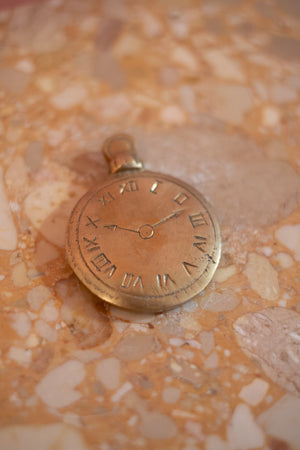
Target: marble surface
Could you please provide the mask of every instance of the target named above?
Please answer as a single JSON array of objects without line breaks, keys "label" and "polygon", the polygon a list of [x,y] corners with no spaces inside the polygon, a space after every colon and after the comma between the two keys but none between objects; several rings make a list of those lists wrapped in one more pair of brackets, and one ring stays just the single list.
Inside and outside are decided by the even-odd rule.
[{"label": "marble surface", "polygon": [[[154,1],[112,0],[52,0],[0,11],[0,265],[0,366],[1,378],[0,447],[4,450],[116,450],[120,449],[291,450],[300,449],[300,245],[299,54],[299,2],[291,0],[241,1],[158,0]],[[199,189],[214,206],[222,226],[223,252],[220,266],[209,288],[185,305],[167,313],[152,315],[130,313],[100,302],[79,283],[66,262],[64,247],[65,226],[75,201],[93,184],[107,178],[107,167],[100,150],[103,140],[115,131],[131,132],[147,169],[173,174]]]}]

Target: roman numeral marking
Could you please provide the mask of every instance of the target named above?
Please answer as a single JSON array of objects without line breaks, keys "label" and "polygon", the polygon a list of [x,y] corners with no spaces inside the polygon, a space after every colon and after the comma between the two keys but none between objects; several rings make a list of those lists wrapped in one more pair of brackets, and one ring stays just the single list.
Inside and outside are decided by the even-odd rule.
[{"label": "roman numeral marking", "polygon": [[192,270],[198,267],[199,266],[183,261],[185,262],[182,262],[183,267],[186,272],[190,277],[191,275]]},{"label": "roman numeral marking", "polygon": [[100,253],[91,260],[91,261],[98,271],[99,271],[104,267],[111,263],[111,262],[106,256],[104,253]]},{"label": "roman numeral marking", "polygon": [[107,274],[107,278],[111,278],[114,273],[116,269],[116,266],[115,265],[111,265],[111,266],[107,268],[104,271],[103,269],[103,273]]},{"label": "roman numeral marking", "polygon": [[125,274],[122,281],[121,286],[122,287],[127,289],[131,287],[136,288],[136,287],[140,287],[141,290],[143,290],[143,285],[141,276],[136,276],[133,274],[129,273],[125,273]]},{"label": "roman numeral marking", "polygon": [[98,271],[102,272],[106,274],[107,274],[108,279],[109,277],[110,279],[116,270],[116,266],[111,264],[111,262],[106,256],[104,253],[100,253],[92,259],[90,261],[96,269]]},{"label": "roman numeral marking", "polygon": [[173,201],[180,205],[182,205],[189,197],[185,194],[181,192],[177,194],[173,199]]},{"label": "roman numeral marking", "polygon": [[203,214],[203,213],[200,212],[195,214],[189,215],[189,219],[194,229],[195,228],[199,226],[206,225],[207,225],[207,223]]},{"label": "roman numeral marking", "polygon": [[213,258],[212,256],[207,253],[206,255],[209,261],[210,261],[214,264],[216,264],[216,262]]},{"label": "roman numeral marking", "polygon": [[100,246],[96,239],[98,238],[94,237],[93,239],[89,239],[85,237],[83,237],[83,239],[85,242],[85,248],[90,252],[95,250],[99,250],[100,248]]},{"label": "roman numeral marking", "polygon": [[138,186],[135,180],[131,180],[127,182],[126,182],[119,186],[120,188],[120,194],[123,194],[125,192],[131,192],[138,191]]},{"label": "roman numeral marking", "polygon": [[158,286],[161,288],[168,287],[168,285],[172,284],[176,284],[174,280],[171,278],[169,274],[165,274],[161,275],[159,273],[156,277]]},{"label": "roman numeral marking", "polygon": [[87,225],[87,227],[91,225],[95,228],[97,229],[99,227],[95,224],[101,220],[99,219],[93,220],[88,216],[86,216],[88,220],[88,221],[85,225],[86,227]]},{"label": "roman numeral marking", "polygon": [[157,194],[157,189],[160,183],[161,184],[164,182],[157,180],[156,180],[151,187],[150,192],[154,194]]},{"label": "roman numeral marking", "polygon": [[99,198],[98,199],[99,202],[102,203],[103,206],[106,206],[106,204],[111,203],[112,199],[113,201],[114,199],[113,195],[109,192],[106,193],[102,196]]},{"label": "roman numeral marking", "polygon": [[194,247],[198,248],[201,252],[205,253],[205,249],[203,248],[207,243],[207,239],[204,237],[198,236],[194,236],[194,238],[198,240],[198,242],[194,242],[193,245]]}]

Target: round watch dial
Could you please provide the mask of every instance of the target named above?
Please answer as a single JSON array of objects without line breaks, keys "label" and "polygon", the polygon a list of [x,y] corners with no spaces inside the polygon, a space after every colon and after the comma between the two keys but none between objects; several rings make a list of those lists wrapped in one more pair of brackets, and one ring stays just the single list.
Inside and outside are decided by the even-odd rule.
[{"label": "round watch dial", "polygon": [[77,275],[86,286],[99,297],[115,305],[142,312],[156,312],[171,308],[188,300],[204,289],[211,279],[219,261],[221,248],[219,227],[211,208],[200,193],[190,186],[170,176],[146,171],[134,171],[127,173],[113,175],[105,184],[96,186],[85,195],[74,208],[70,221],[67,236],[67,253],[70,264]]}]

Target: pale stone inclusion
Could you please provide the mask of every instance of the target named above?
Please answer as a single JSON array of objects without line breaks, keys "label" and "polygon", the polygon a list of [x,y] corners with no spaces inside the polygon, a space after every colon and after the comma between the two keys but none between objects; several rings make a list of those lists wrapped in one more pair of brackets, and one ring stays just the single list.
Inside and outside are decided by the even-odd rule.
[{"label": "pale stone inclusion", "polygon": [[299,395],[300,389],[300,314],[293,311],[277,307],[272,307],[259,311],[249,313],[238,318],[234,324],[234,329],[238,342],[245,353],[255,360],[264,372],[276,383],[277,383],[289,392]]}]

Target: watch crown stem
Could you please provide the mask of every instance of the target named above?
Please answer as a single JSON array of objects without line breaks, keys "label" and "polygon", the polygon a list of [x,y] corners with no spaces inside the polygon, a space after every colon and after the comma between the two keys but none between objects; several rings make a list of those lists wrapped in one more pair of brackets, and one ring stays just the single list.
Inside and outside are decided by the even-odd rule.
[{"label": "watch crown stem", "polygon": [[109,164],[110,172],[113,173],[129,170],[139,170],[143,168],[142,162],[138,159],[134,139],[130,135],[123,133],[119,133],[121,134],[116,134],[106,139],[103,145],[103,152]]}]

